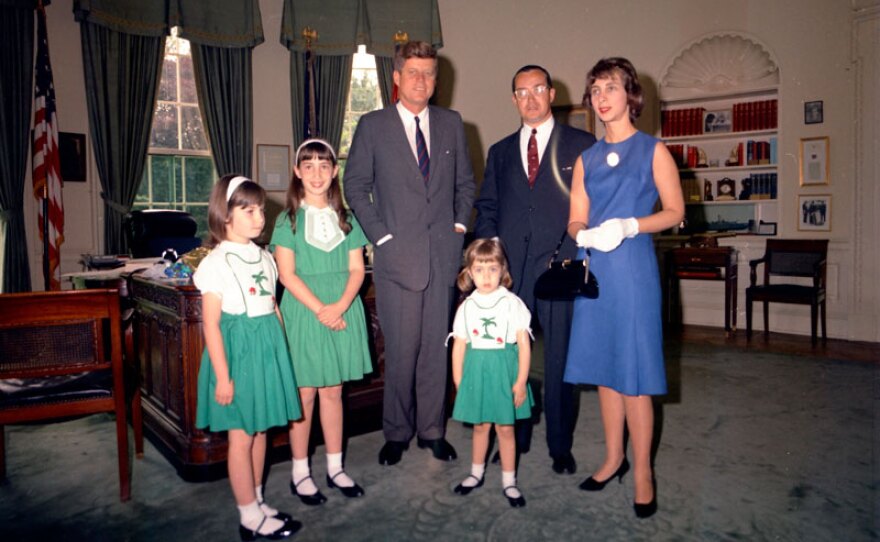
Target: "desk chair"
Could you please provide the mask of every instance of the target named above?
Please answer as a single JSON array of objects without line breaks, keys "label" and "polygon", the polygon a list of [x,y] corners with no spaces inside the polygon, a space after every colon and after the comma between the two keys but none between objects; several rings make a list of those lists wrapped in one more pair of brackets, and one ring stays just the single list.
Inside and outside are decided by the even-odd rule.
[{"label": "desk chair", "polygon": [[[769,330],[768,315],[768,302],[776,302],[811,305],[811,339],[813,344],[817,344],[817,322],[820,309],[823,344],[827,339],[826,328],[826,280],[827,240],[810,240],[768,239],[765,253],[762,258],[750,261],[750,285],[746,290],[747,338],[751,338],[752,324],[752,301],[763,301],[764,331],[766,336]],[[812,286],[771,282],[771,277],[805,277],[812,278]],[[757,285],[757,266],[764,264],[764,273],[763,284]]]},{"label": "desk chair", "polygon": [[130,477],[128,461],[128,441],[123,374],[123,354],[119,292],[114,289],[43,292],[0,295],[0,382],[0,478],[5,478],[5,441],[4,424],[39,421],[104,412],[115,412],[116,422],[120,500],[130,500]]}]

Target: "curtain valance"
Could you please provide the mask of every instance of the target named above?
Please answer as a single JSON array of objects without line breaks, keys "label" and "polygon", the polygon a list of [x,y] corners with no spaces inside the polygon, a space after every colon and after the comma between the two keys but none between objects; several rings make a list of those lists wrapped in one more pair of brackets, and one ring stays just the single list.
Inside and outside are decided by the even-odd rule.
[{"label": "curtain valance", "polygon": [[197,44],[225,47],[252,47],[264,42],[259,0],[169,0],[155,1],[133,0],[75,0],[73,10],[77,21],[90,23],[127,34],[153,37],[167,35],[171,27],[179,26],[179,36]]},{"label": "curtain valance", "polygon": [[305,51],[306,41],[302,34],[304,28],[309,27],[317,32],[317,39],[311,43],[312,50],[319,55],[347,55],[355,52],[359,44],[364,44],[370,54],[388,57],[393,56],[395,33],[405,32],[410,40],[426,41],[438,48],[442,47],[442,35],[437,0],[284,0],[281,35],[281,42],[291,51]]}]

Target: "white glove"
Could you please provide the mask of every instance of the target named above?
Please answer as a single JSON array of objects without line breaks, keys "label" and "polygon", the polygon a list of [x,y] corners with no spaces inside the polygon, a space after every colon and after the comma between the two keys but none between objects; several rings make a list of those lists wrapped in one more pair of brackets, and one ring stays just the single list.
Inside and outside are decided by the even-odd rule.
[{"label": "white glove", "polygon": [[576,239],[577,245],[584,248],[593,248],[605,252],[610,252],[619,246],[623,239],[635,237],[638,233],[639,229],[637,220],[634,218],[622,219],[616,218],[607,220],[597,227],[578,232]]}]

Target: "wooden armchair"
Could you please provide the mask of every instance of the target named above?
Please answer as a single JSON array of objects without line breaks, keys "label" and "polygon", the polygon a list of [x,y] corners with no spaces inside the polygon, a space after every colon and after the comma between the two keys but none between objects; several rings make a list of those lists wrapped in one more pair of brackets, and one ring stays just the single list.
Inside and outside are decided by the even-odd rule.
[{"label": "wooden armchair", "polygon": [[[822,340],[826,341],[826,280],[827,240],[802,240],[768,239],[765,254],[762,258],[750,261],[750,285],[746,290],[746,305],[747,337],[751,338],[752,324],[752,301],[763,301],[764,331],[766,336],[769,330],[768,317],[768,302],[776,302],[811,305],[811,338],[814,345],[817,341],[817,320],[821,309]],[[812,278],[812,285],[771,283],[771,277],[805,277]],[[762,285],[757,285],[757,267],[764,263],[764,276]]]},{"label": "wooden armchair", "polygon": [[126,502],[130,497],[130,483],[123,366],[121,322],[119,293],[115,288],[71,291],[12,294],[0,295],[0,419],[0,478],[5,478],[5,443],[4,424],[44,420],[104,412],[115,412],[116,422],[120,499]]}]

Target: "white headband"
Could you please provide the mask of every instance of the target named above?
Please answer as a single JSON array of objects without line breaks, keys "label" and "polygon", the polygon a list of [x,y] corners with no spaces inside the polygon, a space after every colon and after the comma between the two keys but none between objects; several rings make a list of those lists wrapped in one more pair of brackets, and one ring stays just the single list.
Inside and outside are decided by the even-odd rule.
[{"label": "white headband", "polygon": [[311,138],[304,141],[297,149],[295,155],[295,159],[294,164],[299,164],[299,157],[302,150],[306,145],[313,143],[317,143],[321,144],[327,148],[333,157],[333,161],[337,160],[336,154],[331,145],[326,141],[322,139],[315,138]]},{"label": "white headband", "polygon": [[248,178],[243,176],[236,176],[230,180],[227,188],[226,195],[226,202],[228,203],[234,193],[241,184],[248,181],[252,181]]}]

